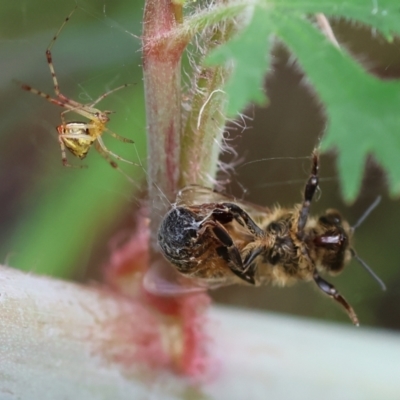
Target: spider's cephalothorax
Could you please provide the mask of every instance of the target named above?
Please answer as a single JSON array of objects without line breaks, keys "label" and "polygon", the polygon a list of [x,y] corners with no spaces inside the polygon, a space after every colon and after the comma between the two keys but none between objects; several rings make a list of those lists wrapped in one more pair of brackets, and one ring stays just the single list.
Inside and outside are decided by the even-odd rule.
[{"label": "spider's cephalothorax", "polygon": [[[352,307],[334,287],[320,276],[321,271],[336,274],[342,271],[345,265],[354,257],[385,287],[364,262],[357,257],[351,246],[351,240],[354,229],[340,215],[337,211],[330,209],[323,215],[318,218],[309,216],[311,202],[318,185],[318,154],[315,150],[312,159],[312,167],[310,176],[305,186],[303,202],[289,209],[277,207],[270,209],[233,199],[200,186],[188,186],[179,192],[176,204],[163,219],[158,234],[158,242],[165,257],[180,273],[190,277],[202,285],[212,287],[236,283],[245,283],[256,285],[271,283],[283,286],[299,281],[314,281],[317,287],[344,307],[354,324],[358,325],[358,319]],[[376,204],[365,213],[370,212]]]},{"label": "spider's cephalothorax", "polygon": [[[50,102],[66,109],[61,112],[61,119],[62,123],[57,128],[58,135],[61,151],[63,166],[71,166],[68,162],[66,155],[66,148],[75,156],[82,159],[86,156],[91,146],[94,144],[96,149],[110,164],[113,168],[118,168],[117,164],[111,157],[134,165],[134,163],[119,156],[109,150],[105,145],[101,137],[105,131],[115,138],[123,142],[130,143],[134,141],[123,137],[110,130],[106,125],[110,120],[109,115],[113,112],[99,110],[94,106],[113,93],[131,85],[127,84],[122,85],[105,93],[92,102],[85,104],[80,103],[67,97],[60,92],[59,86],[52,59],[51,49],[63,28],[77,7],[66,18],[58,31],[51,41],[46,51],[46,57],[53,81],[55,98],[26,84],[21,84],[22,89],[38,95]],[[67,122],[64,115],[70,112],[72,112],[86,118],[88,121]]]}]

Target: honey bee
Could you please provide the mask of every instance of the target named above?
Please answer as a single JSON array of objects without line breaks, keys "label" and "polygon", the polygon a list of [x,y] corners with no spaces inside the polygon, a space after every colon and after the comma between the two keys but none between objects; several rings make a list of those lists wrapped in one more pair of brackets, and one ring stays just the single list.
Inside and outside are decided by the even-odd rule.
[{"label": "honey bee", "polygon": [[312,168],[304,190],[303,202],[289,209],[277,206],[271,209],[254,205],[246,202],[240,202],[204,187],[194,185],[186,187],[179,192],[174,206],[166,215],[161,223],[158,234],[158,242],[164,256],[180,273],[190,278],[200,286],[212,288],[237,283],[243,283],[256,286],[271,283],[280,286],[289,285],[297,281],[313,281],[319,289],[340,304],[346,311],[352,322],[358,326],[359,322],[355,311],[335,287],[320,276],[321,273],[339,274],[353,257],[361,263],[385,290],[384,284],[355,252],[351,245],[351,241],[354,231],[378,203],[380,198],[368,209],[358,223],[352,227],[335,209],[328,209],[321,217],[313,217],[309,215],[311,203],[318,186],[319,156],[315,150],[312,156]]}]

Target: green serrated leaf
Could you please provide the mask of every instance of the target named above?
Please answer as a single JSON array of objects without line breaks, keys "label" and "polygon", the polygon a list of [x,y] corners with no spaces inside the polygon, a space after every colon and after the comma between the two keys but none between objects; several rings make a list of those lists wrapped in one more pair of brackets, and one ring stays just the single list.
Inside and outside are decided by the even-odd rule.
[{"label": "green serrated leaf", "polygon": [[226,61],[233,61],[234,67],[232,75],[224,90],[231,95],[228,108],[228,115],[234,115],[246,105],[249,101],[253,101],[261,105],[266,103],[266,97],[263,91],[263,77],[270,64],[270,55],[271,45],[270,41],[271,27],[267,22],[268,18],[268,11],[263,9],[254,12],[250,24],[236,37],[224,46],[221,46],[212,52],[207,59],[207,63],[211,65],[220,64]]},{"label": "green serrated leaf", "polygon": [[[288,16],[294,16],[295,15],[302,16],[311,14],[322,13],[329,17],[338,17],[363,23],[376,29],[384,36],[388,39],[392,39],[393,34],[400,33],[400,9],[398,1],[388,0],[372,0],[368,1],[362,0],[311,0],[294,2],[290,0],[278,0],[273,3],[276,11]],[[262,6],[265,1],[260,1],[259,5]],[[272,6],[269,0],[267,5]]]},{"label": "green serrated leaf", "polygon": [[400,165],[397,161],[400,153],[400,115],[398,111],[400,102],[400,82],[383,82],[366,73],[347,53],[327,44],[323,35],[305,20],[283,17],[275,20],[282,23],[276,25],[277,35],[286,43],[296,56],[300,64],[326,107],[329,123],[327,132],[322,144],[323,149],[335,148],[339,150],[339,170],[345,199],[349,201],[354,200],[359,190],[365,158],[371,153],[387,169],[393,194],[400,193],[396,189],[400,183]]},{"label": "green serrated leaf", "polygon": [[267,1],[263,0],[258,2],[253,11],[253,16],[245,29],[232,40],[219,48],[210,57],[210,61],[214,63],[233,61],[234,70],[230,79],[225,88],[230,100],[228,111],[230,116],[236,114],[250,101],[258,102],[262,99],[260,86],[269,65],[269,59],[265,52],[270,50],[271,37],[275,35],[283,41],[295,55],[326,108],[329,124],[327,133],[322,143],[322,149],[336,148],[339,152],[339,169],[344,197],[349,201],[353,201],[359,191],[366,157],[371,154],[384,166],[388,173],[391,194],[400,194],[400,165],[397,161],[400,154],[400,115],[398,111],[400,102],[400,84],[396,82],[383,82],[371,76],[344,51],[336,49],[313,24],[312,15],[320,13],[370,25],[388,39],[400,33],[400,4],[391,0],[356,0],[348,1],[321,0],[293,1],[285,0]]},{"label": "green serrated leaf", "polygon": [[299,1],[295,2],[286,0],[266,1],[262,0],[254,7],[252,17],[243,31],[227,43],[214,50],[209,56],[207,60],[209,64],[221,64],[229,61],[233,63],[233,73],[225,88],[230,100],[228,110],[229,115],[234,115],[242,109],[251,101],[261,104],[265,101],[265,96],[262,91],[261,85],[270,62],[269,53],[271,46],[271,36],[276,33],[276,24],[282,26],[282,21],[286,24],[293,24],[296,20],[303,21],[306,16],[324,12],[327,16],[344,18],[369,25],[377,30],[388,39],[392,39],[393,34],[400,34],[400,6],[391,0],[365,2],[365,0],[340,1],[336,0],[321,0]]}]

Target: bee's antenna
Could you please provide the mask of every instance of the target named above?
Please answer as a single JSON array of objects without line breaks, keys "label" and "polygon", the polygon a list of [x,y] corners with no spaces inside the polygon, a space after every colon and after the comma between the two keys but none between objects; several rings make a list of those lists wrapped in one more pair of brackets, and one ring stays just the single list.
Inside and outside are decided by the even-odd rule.
[{"label": "bee's antenna", "polygon": [[[373,279],[375,279],[384,291],[386,290],[386,286],[385,284],[369,266],[366,262],[357,255],[353,249],[350,249],[353,258],[362,265],[363,268],[371,275]],[[382,197],[378,196],[375,200],[368,208],[355,224],[351,227],[352,232],[353,231],[359,227],[376,207],[377,207],[380,202]]]},{"label": "bee's antenna", "polygon": [[364,213],[355,224],[351,227],[352,231],[353,231],[359,227],[365,220],[370,214],[378,205],[380,202],[382,198],[381,196],[378,196],[375,200]]},{"label": "bee's antenna", "polygon": [[366,262],[357,255],[353,249],[351,249],[352,257],[360,263],[367,272],[371,275],[373,279],[375,279],[382,289],[384,291],[386,290],[386,286],[385,284],[369,266]]}]

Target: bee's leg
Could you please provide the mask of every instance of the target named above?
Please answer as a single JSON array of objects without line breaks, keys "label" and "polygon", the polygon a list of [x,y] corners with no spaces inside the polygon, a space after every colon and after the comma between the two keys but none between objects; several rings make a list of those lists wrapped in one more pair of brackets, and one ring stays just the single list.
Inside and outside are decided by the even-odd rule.
[{"label": "bee's leg", "polygon": [[266,252],[265,248],[258,246],[253,246],[253,248],[249,251],[247,255],[244,256],[243,265],[244,263],[244,269],[246,270],[250,269],[254,269],[254,262],[257,257],[261,254]]},{"label": "bee's leg", "polygon": [[248,283],[252,285],[254,285],[256,284],[255,277],[255,269],[251,268],[245,271],[240,271],[231,268],[231,271],[240,278]]},{"label": "bee's leg", "polygon": [[317,150],[313,151],[312,158],[313,156],[311,173],[304,190],[304,197],[302,207],[299,214],[297,230],[297,235],[300,240],[303,239],[304,233],[304,228],[306,224],[308,218],[311,202],[318,186],[319,179],[318,178],[319,160],[319,156]]},{"label": "bee's leg", "polygon": [[313,278],[320,290],[321,290],[326,294],[339,303],[344,307],[347,313],[352,321],[354,325],[359,326],[359,322],[357,316],[355,312],[348,302],[340,294],[334,286],[320,277],[317,272],[314,272]]},{"label": "bee's leg", "polygon": [[227,231],[222,225],[215,221],[210,228],[213,235],[220,243],[222,245],[221,249],[225,249],[221,251],[221,252],[224,257],[229,264],[233,266],[231,268],[239,271],[243,271],[243,266],[239,250],[235,245],[231,237]]},{"label": "bee's leg", "polygon": [[247,213],[240,207],[233,203],[222,203],[221,205],[224,209],[218,209],[214,210],[213,215],[214,218],[219,221],[223,224],[229,216],[229,221],[235,220],[242,226],[246,226],[253,235],[258,236],[263,236],[264,232],[253,220],[248,213]]},{"label": "bee's leg", "polygon": [[[217,248],[217,252],[219,256],[223,258],[227,263],[232,272],[248,283],[255,284],[254,273],[250,274],[244,269],[241,257],[239,250],[236,246],[231,237],[227,231],[219,222],[215,221],[209,220],[202,225],[202,229],[209,229],[213,236],[220,242],[221,246]],[[201,230],[198,235],[201,236]]]}]

